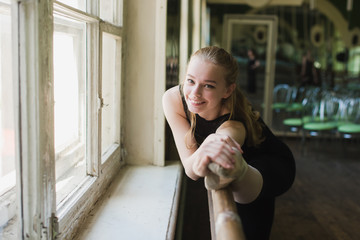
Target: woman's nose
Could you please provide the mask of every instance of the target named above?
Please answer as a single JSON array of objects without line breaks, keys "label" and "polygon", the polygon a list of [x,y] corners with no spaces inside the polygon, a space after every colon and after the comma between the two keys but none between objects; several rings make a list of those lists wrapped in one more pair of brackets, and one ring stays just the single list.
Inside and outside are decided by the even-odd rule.
[{"label": "woman's nose", "polygon": [[194,96],[201,96],[201,87],[198,85],[196,85],[193,89],[192,93],[193,93]]}]

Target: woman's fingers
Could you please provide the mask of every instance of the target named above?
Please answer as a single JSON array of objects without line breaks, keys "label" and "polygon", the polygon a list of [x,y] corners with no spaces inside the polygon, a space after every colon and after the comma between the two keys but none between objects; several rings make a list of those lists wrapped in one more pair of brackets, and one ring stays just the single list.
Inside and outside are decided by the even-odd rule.
[{"label": "woman's fingers", "polygon": [[235,160],[234,156],[235,152],[227,143],[223,142],[216,142],[212,143],[209,143],[205,149],[204,150],[209,157],[210,157],[211,161],[216,163],[225,168],[232,168],[234,165]]},{"label": "woman's fingers", "polygon": [[240,145],[234,140],[230,137],[225,135],[215,134],[211,134],[201,145],[197,151],[197,159],[194,163],[193,170],[198,176],[203,177],[209,173],[208,166],[210,162],[213,162],[225,169],[233,169],[235,165],[235,154],[237,150],[242,151]]},{"label": "woman's fingers", "polygon": [[227,143],[228,144],[229,144],[230,147],[233,147],[237,149],[242,153],[242,150],[240,144],[235,141],[234,139],[229,136],[224,135],[223,138],[222,142],[223,141]]},{"label": "woman's fingers", "polygon": [[230,147],[234,147],[240,151],[242,154],[243,152],[239,143],[232,138],[230,136],[216,133],[217,134],[212,134],[208,136],[208,138],[204,141],[221,141],[227,143]]}]

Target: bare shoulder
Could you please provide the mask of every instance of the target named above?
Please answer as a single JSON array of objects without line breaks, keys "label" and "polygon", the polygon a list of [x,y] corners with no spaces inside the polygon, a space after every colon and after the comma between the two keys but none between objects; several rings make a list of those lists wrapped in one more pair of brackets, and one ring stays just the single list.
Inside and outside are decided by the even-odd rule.
[{"label": "bare shoulder", "polygon": [[179,90],[179,86],[175,86],[167,90],[166,91],[163,96],[163,102],[166,101],[170,101],[178,99],[176,98],[181,98]]},{"label": "bare shoulder", "polygon": [[181,97],[179,90],[179,86],[174,86],[166,91],[163,96],[162,98],[162,102],[165,115],[168,117],[168,115],[176,113],[182,115],[186,116],[185,115],[183,108],[183,105]]}]

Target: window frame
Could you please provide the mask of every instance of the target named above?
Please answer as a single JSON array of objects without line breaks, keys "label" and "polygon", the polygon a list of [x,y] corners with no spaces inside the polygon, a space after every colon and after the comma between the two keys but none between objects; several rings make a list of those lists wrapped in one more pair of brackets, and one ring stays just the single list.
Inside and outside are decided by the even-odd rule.
[{"label": "window frame", "polygon": [[[63,146],[61,146],[57,150],[55,145],[55,159],[56,165],[55,170],[57,178],[64,175],[68,170],[67,166],[71,166],[75,163],[73,159],[80,155],[85,155],[84,158],[86,158],[86,154],[83,149],[85,147],[86,150],[86,143],[81,143],[80,136],[73,138]],[[59,19],[59,23],[55,23],[55,16],[54,19],[54,32],[64,33],[75,36],[75,37],[80,39],[86,33],[78,32],[73,29],[78,29],[82,30],[80,26],[75,26],[78,24],[76,23],[71,26],[67,26],[66,21],[67,20]],[[86,94],[86,83],[82,84],[82,80],[85,79],[85,83],[86,81],[86,64],[81,64],[84,65],[80,67],[81,70],[79,74],[79,91],[78,93],[80,97],[82,90]],[[86,116],[79,116],[78,125],[81,126],[81,122],[86,121]],[[86,104],[86,99],[79,97],[79,107],[84,106],[84,100]],[[81,133],[86,135],[86,131],[86,130],[79,128],[79,131],[85,131]],[[83,61],[86,62],[86,57],[84,57]],[[86,43],[86,36],[84,39]],[[85,109],[80,111],[87,111]],[[59,202],[58,198],[56,202]],[[78,62],[82,63],[81,60]],[[86,29],[83,31],[86,32]]]},{"label": "window frame", "polygon": [[[87,160],[87,171],[88,175],[80,185],[58,206],[56,215],[58,220],[58,232],[63,236],[73,234],[70,227],[75,219],[86,218],[83,215],[84,209],[90,209],[94,201],[101,196],[103,189],[95,182],[101,182],[101,185],[107,186],[117,171],[124,163],[122,159],[121,143],[113,147],[111,152],[105,155],[109,159],[103,164],[101,164],[101,111],[102,107],[101,88],[101,43],[102,39],[101,35],[103,31],[118,36],[121,42],[122,28],[106,23],[95,16],[66,6],[55,1],[54,4],[54,12],[63,14],[87,22],[87,79],[87,91],[88,95],[87,104],[87,109],[88,127],[87,132],[91,137],[87,137],[87,155],[89,156]],[[89,6],[91,10],[95,6]],[[120,104],[120,116],[122,116]],[[120,87],[122,83],[120,78]]]},{"label": "window frame", "polygon": [[[123,158],[125,154],[120,133],[120,143],[114,146],[111,152],[103,155],[109,159],[101,165],[101,94],[99,86],[101,78],[99,68],[101,60],[101,41],[100,32],[106,32],[118,36],[122,51],[122,27],[103,22],[98,16],[98,1],[87,0],[87,12],[76,9],[57,1],[31,1],[12,2],[12,35],[14,44],[13,53],[15,99],[15,104],[18,109],[16,116],[16,148],[17,164],[16,169],[17,183],[16,187],[18,208],[20,223],[19,238],[52,239],[57,237],[64,238],[72,238],[75,233],[73,229],[77,228],[86,217],[85,213],[90,211],[95,203],[103,194],[124,163]],[[82,183],[56,207],[55,169],[54,124],[53,51],[54,13],[86,22],[86,60],[87,122],[87,143],[86,153],[89,158],[87,164],[87,175]],[[120,107],[119,132],[122,124],[122,92],[123,60],[120,52],[120,62],[121,68],[119,81],[120,91]]]},{"label": "window frame", "polygon": [[[122,68],[123,70],[122,63],[122,29],[116,26],[111,24],[104,21],[100,21],[100,44],[99,42],[100,50],[99,58],[100,64],[99,79],[98,83],[99,89],[98,93],[99,93],[100,108],[102,109],[104,104],[102,96],[102,64],[103,66],[102,57],[102,47],[103,33],[111,35],[115,38],[116,42],[116,57],[120,59],[120,63],[116,65],[120,70],[115,72],[115,80],[120,82],[116,85],[120,88],[115,92],[119,95],[114,94],[117,98],[116,101],[120,107],[117,112],[119,119],[118,125],[116,126],[116,130],[119,131],[120,137],[118,145],[114,143],[103,155],[102,150],[100,146],[100,158],[101,170],[106,169],[107,165],[112,165],[111,162],[116,161],[118,155],[123,155],[121,152],[122,135],[122,131],[121,127],[123,122],[122,117],[121,110],[123,109],[122,104],[121,98],[122,94]],[[99,119],[99,125],[100,131],[102,127],[101,118],[102,120],[101,111],[100,111],[98,119]],[[106,164],[109,160],[111,164]],[[101,146],[101,140],[98,145]]]},{"label": "window frame", "polygon": [[15,121],[16,147],[17,164],[16,168],[17,180],[16,187],[17,191],[18,215],[20,222],[19,238],[30,238],[34,239],[49,238],[52,232],[52,213],[54,209],[54,169],[50,167],[54,165],[53,123],[53,93],[51,88],[52,80],[52,36],[53,32],[52,19],[52,4],[46,1],[38,1],[18,2],[12,1],[12,16],[13,60],[13,73],[16,111]]}]

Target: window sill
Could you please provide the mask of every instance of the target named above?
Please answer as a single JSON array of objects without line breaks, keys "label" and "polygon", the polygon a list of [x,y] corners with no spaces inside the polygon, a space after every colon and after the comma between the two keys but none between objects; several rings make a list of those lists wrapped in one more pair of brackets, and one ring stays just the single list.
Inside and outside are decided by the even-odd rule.
[{"label": "window sill", "polygon": [[80,228],[76,239],[113,239],[120,236],[123,239],[146,239],[150,240],[167,239],[172,239],[175,233],[175,229],[180,191],[181,178],[183,174],[183,169],[180,161],[175,161],[168,163],[165,167],[147,166],[134,166],[128,165],[123,167],[104,196],[96,205]]}]

